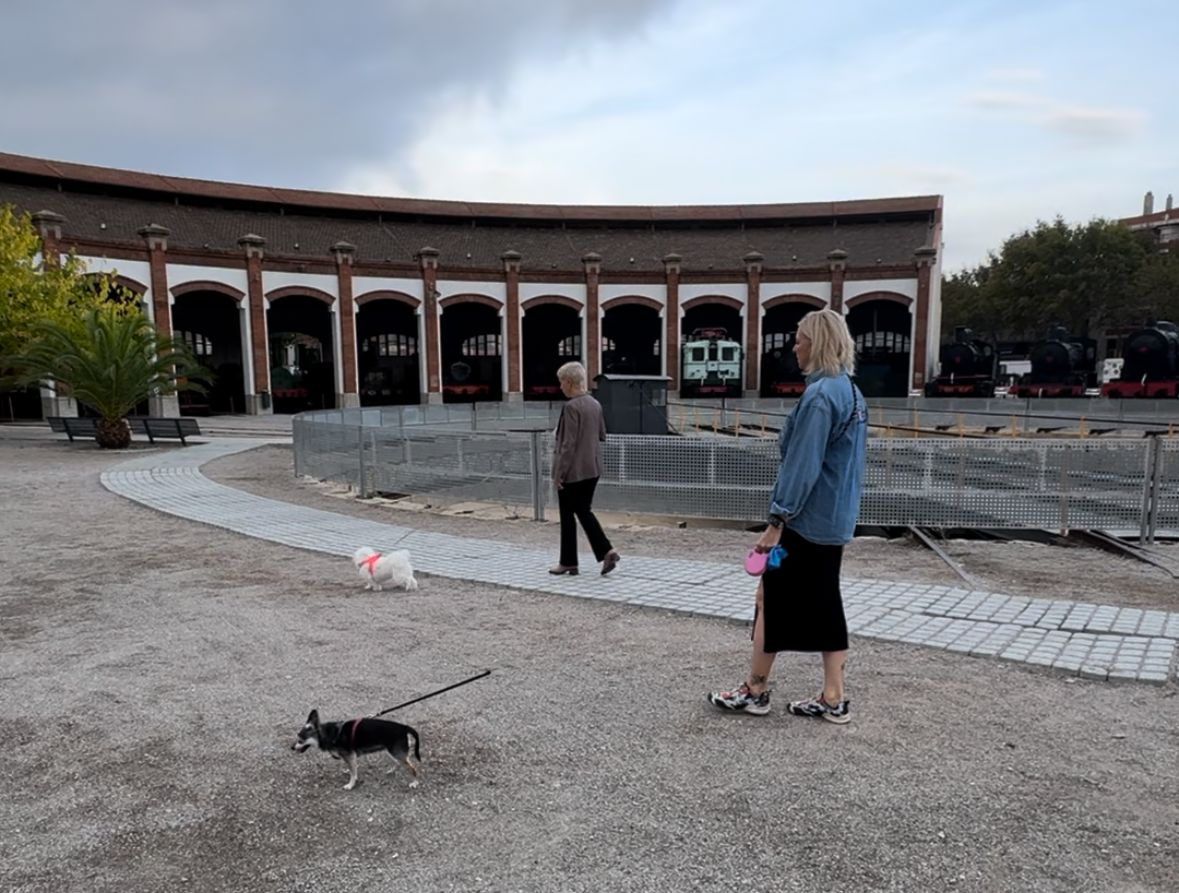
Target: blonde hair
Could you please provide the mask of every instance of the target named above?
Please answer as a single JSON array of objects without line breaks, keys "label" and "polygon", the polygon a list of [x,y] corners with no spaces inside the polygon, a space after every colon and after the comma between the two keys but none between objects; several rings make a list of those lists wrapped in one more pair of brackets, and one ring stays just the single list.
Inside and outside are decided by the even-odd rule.
[{"label": "blonde hair", "polygon": [[804,372],[820,371],[829,375],[855,374],[855,345],[843,316],[829,308],[810,312],[803,317],[797,331],[797,336],[807,336],[811,343],[809,366]]},{"label": "blonde hair", "polygon": [[569,382],[578,388],[584,390],[586,387],[586,371],[584,366],[580,362],[572,361],[564,364],[557,369],[557,377],[559,382]]}]

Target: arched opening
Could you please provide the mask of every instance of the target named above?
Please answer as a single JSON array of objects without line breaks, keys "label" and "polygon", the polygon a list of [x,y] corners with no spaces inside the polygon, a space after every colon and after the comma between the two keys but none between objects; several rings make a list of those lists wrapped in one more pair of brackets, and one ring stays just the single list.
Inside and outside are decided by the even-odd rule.
[{"label": "arched opening", "polygon": [[556,376],[557,369],[566,362],[583,361],[580,314],[577,309],[552,302],[526,308],[522,322],[522,338],[523,394],[525,400],[560,400],[562,396]]},{"label": "arched opening", "polygon": [[912,320],[908,307],[893,300],[876,299],[859,303],[847,312],[847,323],[856,345],[857,361],[856,382],[866,397],[906,397],[909,391],[910,336]]},{"label": "arched opening", "polygon": [[607,307],[603,315],[602,326],[602,371],[608,374],[659,375],[662,371],[661,349],[662,345],[660,312],[653,307],[639,304],[623,303]]},{"label": "arched opening", "polygon": [[335,408],[335,386],[332,323],[329,306],[323,301],[309,296],[294,294],[274,299],[267,313],[271,391],[275,413],[294,413],[310,409]]},{"label": "arched opening", "polygon": [[414,309],[406,303],[390,299],[380,299],[361,304],[356,319],[357,347],[359,382],[359,399],[362,406],[413,404],[421,402],[418,320]]},{"label": "arched opening", "polygon": [[206,394],[184,391],[177,393],[181,414],[240,413],[246,410],[239,304],[231,296],[213,291],[190,291],[176,296],[172,309],[173,336],[187,345],[200,363],[215,374]]},{"label": "arched opening", "polygon": [[742,323],[738,302],[701,299],[686,304],[681,323],[681,395],[685,397],[710,397],[741,396],[743,383],[744,357]]},{"label": "arched opening", "polygon": [[795,301],[788,301],[767,308],[763,317],[761,354],[761,397],[798,396],[805,388],[805,377],[799,367],[793,351],[796,331],[803,316],[815,309],[812,305]]},{"label": "arched opening", "polygon": [[496,308],[480,303],[464,301],[444,306],[441,319],[441,357],[443,402],[450,403],[502,400],[502,338],[500,317]]}]

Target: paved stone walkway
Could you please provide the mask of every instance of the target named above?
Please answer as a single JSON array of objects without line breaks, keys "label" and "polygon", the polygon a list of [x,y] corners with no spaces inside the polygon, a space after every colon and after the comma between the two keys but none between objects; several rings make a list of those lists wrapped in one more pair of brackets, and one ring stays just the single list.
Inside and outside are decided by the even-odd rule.
[{"label": "paved stone walkway", "polygon": [[[501,543],[423,531],[289,504],[252,495],[208,480],[198,469],[209,460],[266,444],[269,439],[222,439],[125,461],[102,475],[102,484],[111,491],[161,511],[256,538],[334,555],[349,556],[362,544],[383,551],[410,548],[415,568],[430,575],[744,621],[752,620],[751,581],[740,568],[709,562],[648,558],[627,554],[619,570],[607,578],[592,573],[573,578],[548,575],[550,554]],[[1045,666],[1095,679],[1117,679],[1165,683],[1176,668],[1179,613],[1020,597],[943,586],[846,579],[843,590],[849,630],[857,635]]]}]

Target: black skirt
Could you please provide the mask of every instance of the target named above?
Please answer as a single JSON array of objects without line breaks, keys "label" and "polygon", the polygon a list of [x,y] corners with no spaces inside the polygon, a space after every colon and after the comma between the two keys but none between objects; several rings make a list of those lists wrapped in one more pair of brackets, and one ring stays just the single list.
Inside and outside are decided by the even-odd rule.
[{"label": "black skirt", "polygon": [[809,652],[840,651],[848,649],[848,635],[840,588],[840,575],[843,546],[814,544],[788,528],[783,528],[779,542],[788,553],[778,569],[769,569],[762,575],[764,620],[764,652],[796,651]]}]

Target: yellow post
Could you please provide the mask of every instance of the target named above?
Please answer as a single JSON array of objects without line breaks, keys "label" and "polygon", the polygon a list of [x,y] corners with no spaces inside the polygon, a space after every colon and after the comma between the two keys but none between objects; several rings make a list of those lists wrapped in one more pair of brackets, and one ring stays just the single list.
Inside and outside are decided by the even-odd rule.
[{"label": "yellow post", "polygon": [[766,433],[766,417],[764,413],[761,416],[760,421],[761,433],[764,437]]},{"label": "yellow post", "polygon": [[1079,424],[1079,437],[1083,440],[1086,436],[1085,417],[1081,416]]},{"label": "yellow post", "polygon": [[1011,419],[1011,427],[1012,431],[1011,435],[1013,438],[1017,437],[1017,425],[1016,416],[1012,414]]}]

